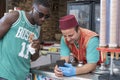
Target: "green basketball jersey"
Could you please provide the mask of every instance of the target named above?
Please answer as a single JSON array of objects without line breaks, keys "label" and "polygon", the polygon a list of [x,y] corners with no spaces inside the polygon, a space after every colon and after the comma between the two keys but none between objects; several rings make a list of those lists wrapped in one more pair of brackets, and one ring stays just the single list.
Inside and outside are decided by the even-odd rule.
[{"label": "green basketball jersey", "polygon": [[28,75],[30,67],[30,57],[31,55],[28,49],[28,45],[30,44],[28,40],[30,34],[33,33],[36,40],[39,36],[40,27],[36,25],[32,25],[28,20],[25,15],[25,12],[23,11],[18,11],[19,13],[19,17],[17,21],[13,24],[7,33],[3,38],[3,39],[0,40],[0,77],[7,78],[5,79],[12,80],[25,80],[26,75]]}]

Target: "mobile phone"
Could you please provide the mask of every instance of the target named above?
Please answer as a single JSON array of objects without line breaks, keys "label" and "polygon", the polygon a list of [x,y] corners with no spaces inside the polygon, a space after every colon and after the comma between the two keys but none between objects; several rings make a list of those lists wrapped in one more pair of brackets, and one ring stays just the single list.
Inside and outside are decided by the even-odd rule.
[{"label": "mobile phone", "polygon": [[57,60],[56,63],[58,66],[59,67],[63,67],[65,62],[65,60]]}]

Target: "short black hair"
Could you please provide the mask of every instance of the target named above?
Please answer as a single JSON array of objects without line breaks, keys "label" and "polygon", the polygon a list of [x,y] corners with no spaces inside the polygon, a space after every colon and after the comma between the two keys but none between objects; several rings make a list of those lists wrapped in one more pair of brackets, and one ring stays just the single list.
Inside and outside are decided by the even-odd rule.
[{"label": "short black hair", "polygon": [[33,3],[33,5],[41,5],[48,8],[50,7],[49,0],[34,0]]}]

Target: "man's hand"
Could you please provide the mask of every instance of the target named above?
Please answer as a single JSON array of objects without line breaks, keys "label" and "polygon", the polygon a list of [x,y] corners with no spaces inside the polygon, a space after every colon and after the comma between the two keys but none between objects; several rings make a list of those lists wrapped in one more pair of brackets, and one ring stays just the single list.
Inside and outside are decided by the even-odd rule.
[{"label": "man's hand", "polygon": [[36,53],[39,53],[40,47],[40,43],[39,39],[35,39],[37,40],[33,40],[32,45],[32,46],[35,50]]},{"label": "man's hand", "polygon": [[35,53],[31,56],[31,60],[34,61],[38,59],[39,57],[40,44],[39,40],[33,40],[32,43],[31,47],[35,49]]},{"label": "man's hand", "polygon": [[30,34],[29,38],[30,46],[31,47],[29,47],[31,52],[33,53],[31,54],[38,53],[39,53],[40,47],[40,40],[38,39],[34,39],[34,34]]},{"label": "man's hand", "polygon": [[[31,59],[33,61],[34,61],[39,58],[39,54],[40,46],[40,40],[39,39],[35,39],[34,41],[34,34],[30,34],[29,39],[30,44],[29,47],[31,54],[32,54]],[[36,53],[38,54],[35,54]]]},{"label": "man's hand", "polygon": [[57,64],[54,69],[54,72],[57,77],[63,77],[63,73],[62,72],[58,67]]},{"label": "man's hand", "polygon": [[64,66],[66,67],[59,67],[59,68],[62,72],[64,76],[72,76],[76,75],[76,68],[71,65],[72,64],[65,63]]}]

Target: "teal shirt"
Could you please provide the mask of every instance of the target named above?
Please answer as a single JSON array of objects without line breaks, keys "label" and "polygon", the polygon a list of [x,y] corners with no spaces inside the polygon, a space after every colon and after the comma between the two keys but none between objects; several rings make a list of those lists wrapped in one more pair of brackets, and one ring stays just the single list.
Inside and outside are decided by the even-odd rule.
[{"label": "teal shirt", "polygon": [[[87,46],[86,53],[86,57],[87,63],[97,63],[99,59],[99,51],[96,49],[99,45],[99,41],[98,37],[94,37],[90,39]],[[69,56],[70,54],[70,50],[66,44],[63,36],[61,39],[61,45],[60,49],[61,47],[60,54],[62,56]]]},{"label": "teal shirt", "polygon": [[30,44],[28,40],[30,34],[33,33],[35,37],[33,38],[37,39],[39,36],[39,30],[40,28],[36,25],[32,25],[28,20],[25,15],[25,12],[23,11],[19,11],[19,17],[17,21],[13,24],[5,36],[1,39],[0,40],[0,77],[7,78],[5,79],[12,80],[25,80],[25,79],[29,72],[30,66],[30,59],[31,55],[28,49],[28,45]]}]

